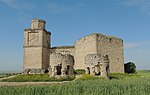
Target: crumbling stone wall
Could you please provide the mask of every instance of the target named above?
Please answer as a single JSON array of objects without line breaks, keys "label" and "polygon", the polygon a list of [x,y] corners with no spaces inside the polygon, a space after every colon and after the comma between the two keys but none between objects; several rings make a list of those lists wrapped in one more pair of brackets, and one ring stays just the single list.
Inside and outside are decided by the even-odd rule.
[{"label": "crumbling stone wall", "polygon": [[50,62],[49,73],[51,77],[63,76],[68,75],[72,75],[73,73],[74,58],[73,56],[68,54],[64,55],[59,53],[52,53],[50,56]]},{"label": "crumbling stone wall", "polygon": [[108,36],[101,34],[96,34],[97,36],[97,50],[98,54],[108,55],[109,56],[110,64],[110,72],[124,72],[124,61],[123,46],[123,40],[119,38]]},{"label": "crumbling stone wall", "polygon": [[73,46],[61,46],[57,47],[52,47],[50,50],[51,55],[53,53],[60,53],[64,55],[69,54],[73,56],[75,55],[75,47]]},{"label": "crumbling stone wall", "polygon": [[86,66],[85,71],[86,69],[86,74],[97,75],[99,75],[105,77],[107,80],[109,77],[109,62],[108,55],[94,54],[88,54],[87,56],[86,54],[85,60],[85,64]]},{"label": "crumbling stone wall", "polygon": [[95,33],[93,34],[92,34],[82,38],[76,42],[75,47],[75,69],[84,69],[86,67],[84,63],[84,59],[87,54],[100,54],[107,55],[109,56],[110,64],[110,72],[124,72],[124,62],[123,45],[123,40],[119,38],[107,36],[102,34]]},{"label": "crumbling stone wall", "polygon": [[22,72],[25,74],[44,74],[50,72],[46,69],[39,69],[35,68],[37,69],[31,68],[33,69],[26,69]]}]

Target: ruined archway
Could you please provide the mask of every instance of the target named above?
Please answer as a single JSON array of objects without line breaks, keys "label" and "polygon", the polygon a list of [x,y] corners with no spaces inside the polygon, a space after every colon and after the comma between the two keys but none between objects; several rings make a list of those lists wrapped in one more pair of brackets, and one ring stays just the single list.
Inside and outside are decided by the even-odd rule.
[{"label": "ruined archway", "polygon": [[85,64],[87,68],[86,69],[86,74],[97,75],[102,76],[106,78],[108,78],[109,74],[108,75],[109,71],[109,62],[108,55],[94,54],[88,54],[85,58]]}]

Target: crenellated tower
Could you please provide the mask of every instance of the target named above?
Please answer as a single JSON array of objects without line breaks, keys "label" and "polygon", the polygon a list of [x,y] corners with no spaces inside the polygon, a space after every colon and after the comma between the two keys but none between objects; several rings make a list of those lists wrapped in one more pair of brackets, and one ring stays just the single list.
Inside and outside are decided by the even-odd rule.
[{"label": "crenellated tower", "polygon": [[50,41],[50,37],[51,33],[46,30],[45,27],[46,22],[44,20],[34,19],[31,22],[31,28],[29,29],[25,29],[24,32],[24,66],[23,68],[24,70],[29,69],[47,69],[49,66],[49,55]]}]

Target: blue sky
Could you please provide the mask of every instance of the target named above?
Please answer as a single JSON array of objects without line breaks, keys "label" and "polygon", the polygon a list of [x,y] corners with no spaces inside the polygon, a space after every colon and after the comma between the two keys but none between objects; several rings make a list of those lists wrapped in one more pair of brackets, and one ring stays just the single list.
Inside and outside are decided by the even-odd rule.
[{"label": "blue sky", "polygon": [[30,28],[30,21],[35,18],[43,19],[47,21],[46,29],[52,33],[52,46],[69,45],[73,45],[75,41],[86,35],[97,32],[102,33],[108,35],[120,37],[124,40],[124,46],[125,62],[131,61],[137,64],[137,69],[150,69],[150,36],[149,38],[150,32],[150,0],[0,0],[0,71],[21,71],[23,66],[23,32],[25,28]]}]

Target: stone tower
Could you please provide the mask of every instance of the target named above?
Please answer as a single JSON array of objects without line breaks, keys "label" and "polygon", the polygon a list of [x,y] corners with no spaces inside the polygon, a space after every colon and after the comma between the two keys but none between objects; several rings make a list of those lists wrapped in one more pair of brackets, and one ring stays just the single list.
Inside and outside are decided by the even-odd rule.
[{"label": "stone tower", "polygon": [[44,20],[34,19],[31,22],[31,28],[29,29],[25,29],[24,32],[24,66],[23,68],[24,70],[29,69],[47,69],[49,66],[49,55],[50,41],[50,37],[51,33],[46,30],[45,31],[45,26],[46,22]]}]

